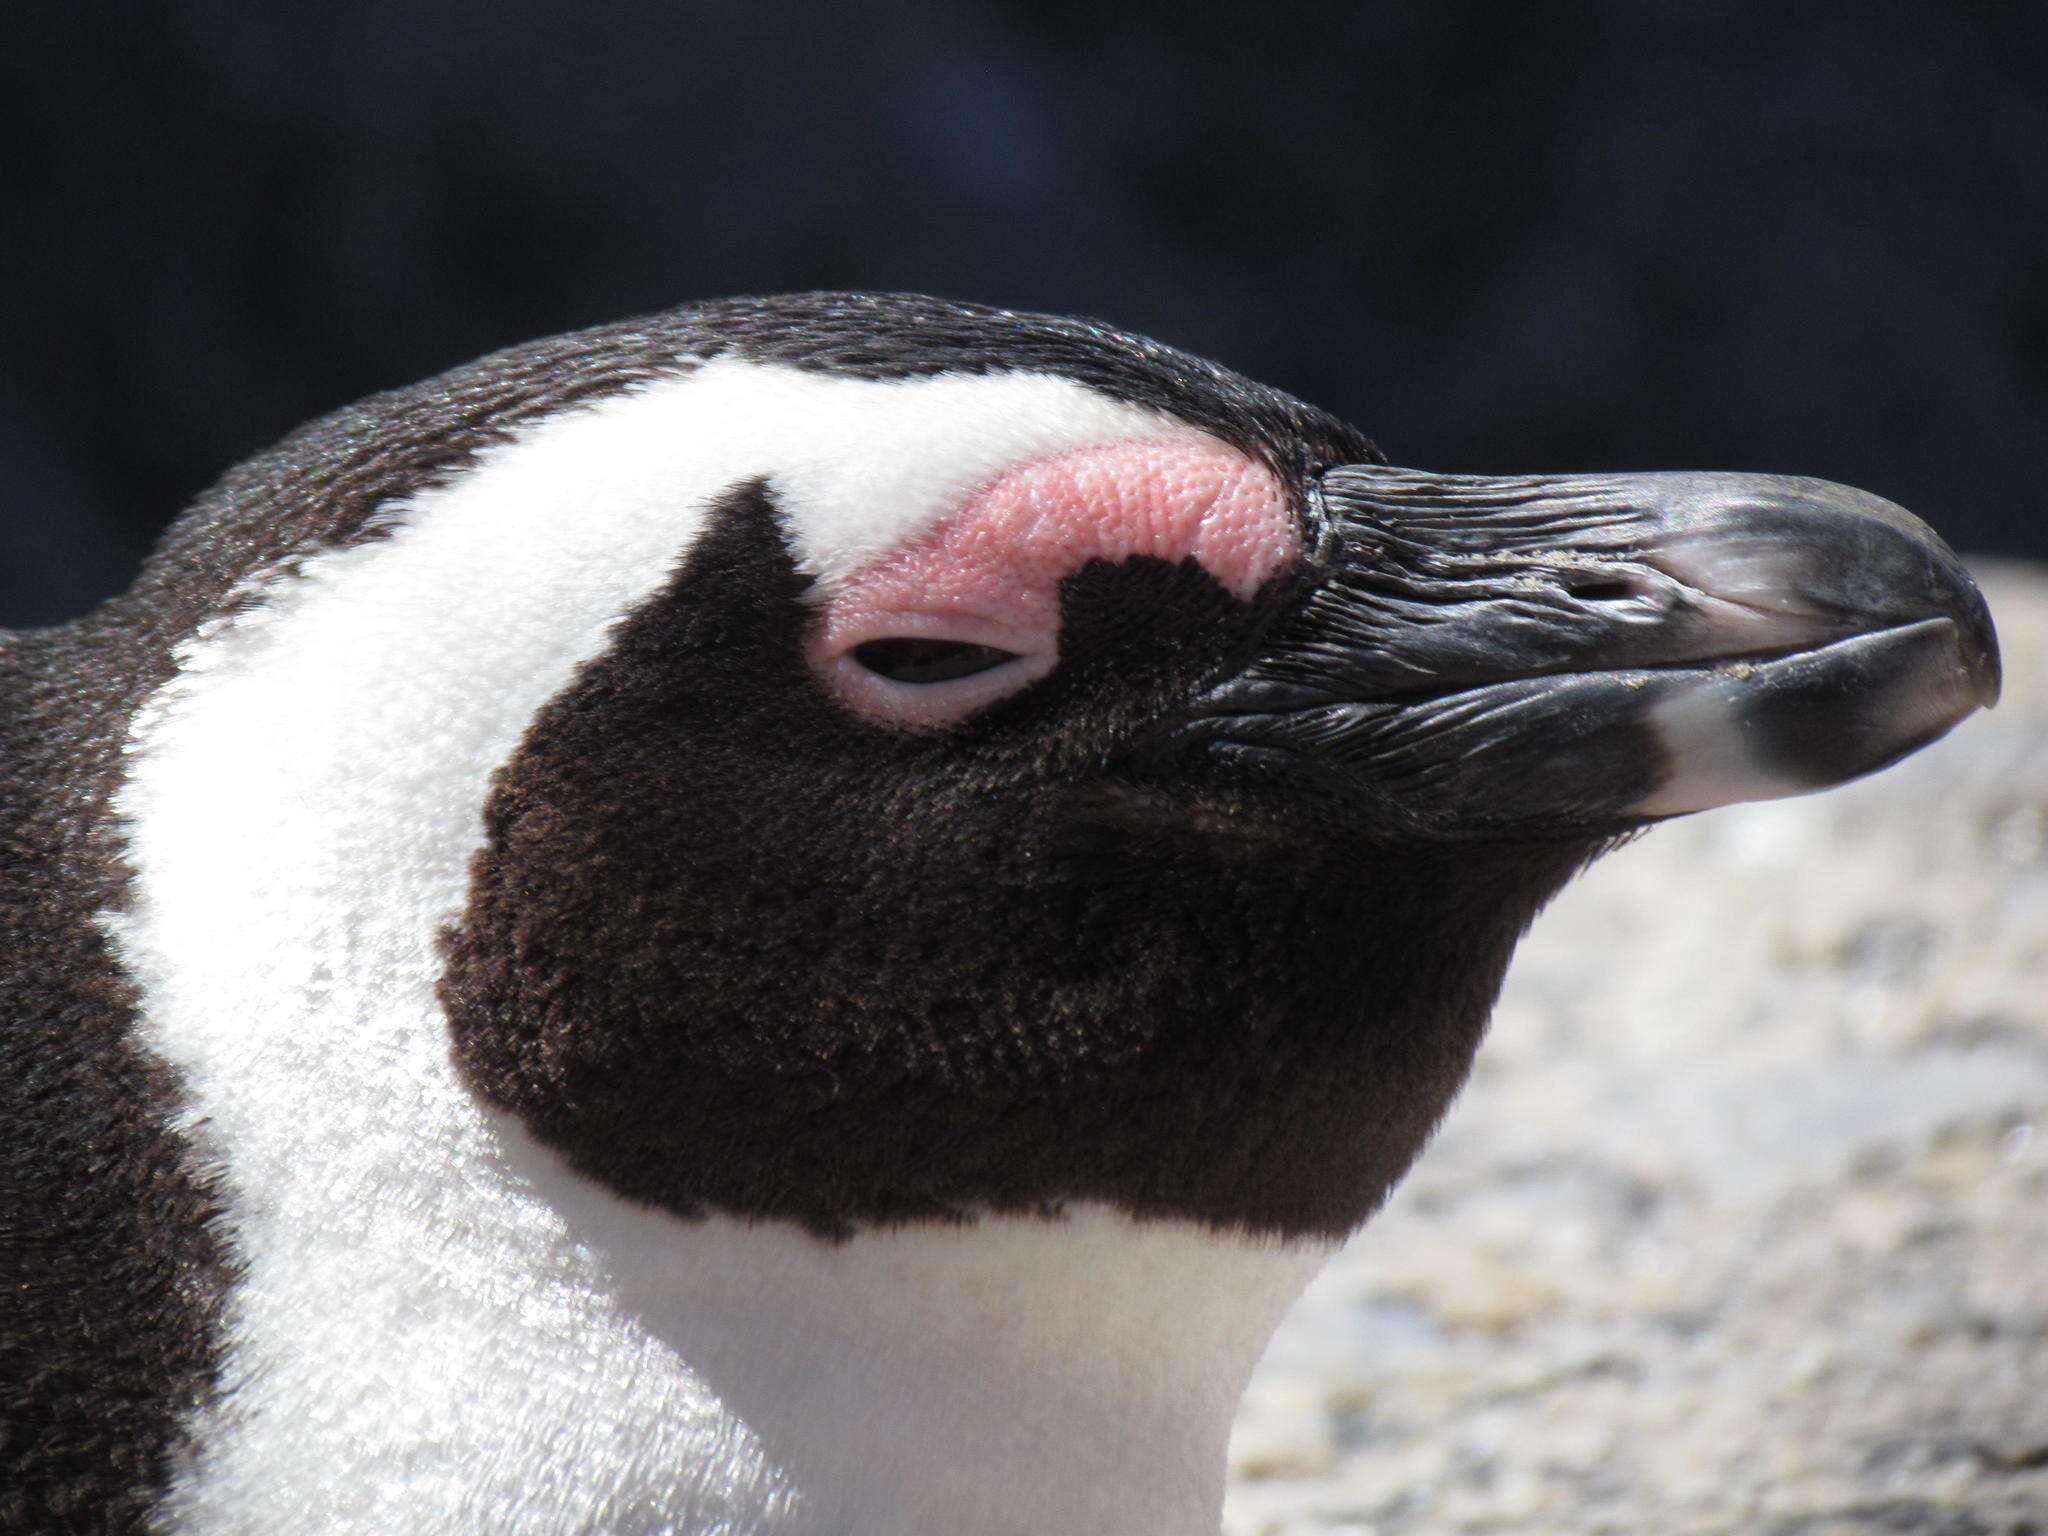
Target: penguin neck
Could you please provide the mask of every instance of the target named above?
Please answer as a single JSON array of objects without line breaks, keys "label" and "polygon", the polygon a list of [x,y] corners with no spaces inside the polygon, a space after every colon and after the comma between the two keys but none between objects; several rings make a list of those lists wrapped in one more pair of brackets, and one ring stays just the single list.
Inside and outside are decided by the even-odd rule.
[{"label": "penguin neck", "polygon": [[[196,1142],[228,1174],[229,1223],[244,1281],[227,1299],[216,1398],[187,1423],[192,1449],[158,1525],[173,1536],[257,1529],[400,1530],[443,1536],[534,1530],[725,1532],[732,1536],[954,1536],[1215,1536],[1228,1431],[1247,1376],[1276,1322],[1332,1249],[1326,1240],[1260,1238],[1177,1220],[1137,1219],[1103,1206],[864,1229],[833,1242],[786,1223],[686,1217],[623,1200],[467,1094],[453,1073],[423,988],[363,987],[345,973],[259,980],[247,1004],[276,1012],[216,1012],[222,989],[188,997],[161,971],[153,980],[164,1023],[183,1030]],[[203,1008],[223,1029],[211,1042],[187,1010]]]},{"label": "penguin neck", "polygon": [[[1213,1536],[1219,1525],[1228,1432],[1248,1375],[1277,1321],[1333,1249],[1327,1242],[1257,1238],[1181,1222],[1140,1221],[1096,1204],[1044,1216],[1002,1216],[864,1230],[842,1241],[822,1240],[788,1224],[679,1219],[625,1202],[565,1167],[508,1119],[493,1119],[508,1162],[603,1268],[619,1313],[659,1345],[752,1447],[762,1470],[754,1503],[730,1528],[791,1536],[873,1530],[916,1536],[963,1531],[1014,1536]],[[678,1488],[678,1505],[703,1504],[706,1489]]]}]

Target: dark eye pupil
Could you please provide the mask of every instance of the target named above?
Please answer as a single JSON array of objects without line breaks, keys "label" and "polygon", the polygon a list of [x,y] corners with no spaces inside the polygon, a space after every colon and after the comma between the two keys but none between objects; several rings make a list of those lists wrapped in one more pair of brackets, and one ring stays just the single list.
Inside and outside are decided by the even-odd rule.
[{"label": "dark eye pupil", "polygon": [[904,637],[872,640],[853,647],[851,655],[862,666],[879,675],[902,683],[927,684],[952,680],[983,672],[1015,658],[1016,653],[989,646],[938,639]]}]

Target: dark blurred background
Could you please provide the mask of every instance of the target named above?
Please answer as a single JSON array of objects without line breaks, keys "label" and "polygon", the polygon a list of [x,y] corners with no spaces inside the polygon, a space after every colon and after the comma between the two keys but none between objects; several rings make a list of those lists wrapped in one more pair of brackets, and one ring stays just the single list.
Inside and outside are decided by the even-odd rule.
[{"label": "dark blurred background", "polygon": [[0,624],[56,621],[123,584],[158,527],[220,470],[313,414],[522,339],[705,296],[822,287],[893,288],[1102,317],[1223,360],[1358,420],[1398,462],[1465,470],[1715,466],[1806,473],[1858,483],[1913,506],[1967,551],[2048,555],[2048,5],[1419,1],[1367,4],[1028,3],[1011,0],[142,0],[119,6],[13,0],[0,21],[0,109],[9,119],[0,376]]}]

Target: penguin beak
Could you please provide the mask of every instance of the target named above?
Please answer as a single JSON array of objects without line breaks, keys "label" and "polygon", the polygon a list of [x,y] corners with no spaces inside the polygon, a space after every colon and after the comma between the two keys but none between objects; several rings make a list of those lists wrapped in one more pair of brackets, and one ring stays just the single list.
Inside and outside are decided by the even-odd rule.
[{"label": "penguin beak", "polygon": [[1799,794],[1868,773],[1936,738],[2000,691],[1998,646],[1984,599],[1952,551],[1918,519],[1882,499],[1838,484],[1788,477],[1702,473],[1510,477],[1452,476],[1350,464],[1326,472],[1316,491],[1317,554],[1303,573],[1305,589],[1266,633],[1259,657],[1205,695],[1177,735],[1239,765],[1308,776],[1337,794],[1370,800],[1419,831],[1609,830],[1731,802]]}]

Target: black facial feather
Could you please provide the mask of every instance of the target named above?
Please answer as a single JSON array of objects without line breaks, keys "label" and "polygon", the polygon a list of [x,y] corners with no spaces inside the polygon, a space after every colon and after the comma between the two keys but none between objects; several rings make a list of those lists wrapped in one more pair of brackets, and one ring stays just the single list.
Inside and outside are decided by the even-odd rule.
[{"label": "black facial feather", "polygon": [[207,1395],[217,1315],[230,1268],[226,1246],[211,1225],[217,1206],[210,1176],[190,1166],[183,1141],[168,1125],[180,1099],[171,1072],[129,1042],[135,1019],[134,987],[113,960],[95,915],[121,905],[126,878],[106,815],[129,713],[161,673],[121,643],[94,648],[67,631],[0,639],[0,1107],[0,1533],[58,1535],[139,1530],[175,1441],[175,1421]]},{"label": "black facial feather", "polygon": [[836,1236],[866,1224],[1103,1200],[1130,1211],[1270,1232],[1338,1236],[1364,1218],[1404,1170],[1462,1079],[1511,945],[1538,904],[1590,850],[1575,844],[1428,851],[1382,844],[1338,815],[1249,799],[1226,780],[1173,786],[1179,814],[1120,817],[1102,807],[1151,793],[1118,757],[1260,623],[1192,563],[1093,563],[1065,583],[1060,669],[962,730],[931,737],[890,732],[852,720],[805,671],[800,643],[811,614],[763,490],[729,503],[666,593],[621,625],[612,648],[546,709],[495,784],[465,920],[450,938],[442,993],[467,1079],[594,1178],[678,1213],[778,1217]]}]

